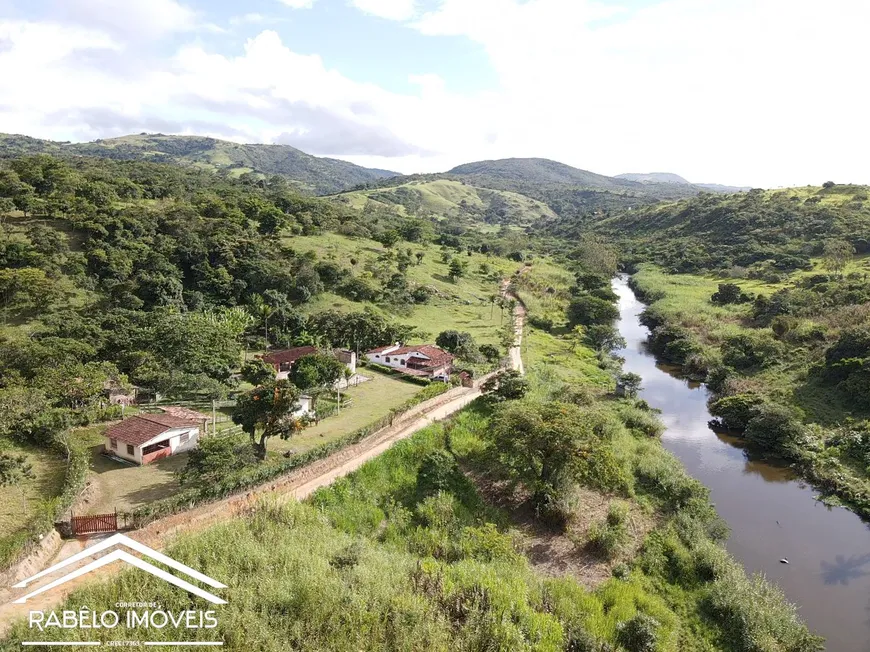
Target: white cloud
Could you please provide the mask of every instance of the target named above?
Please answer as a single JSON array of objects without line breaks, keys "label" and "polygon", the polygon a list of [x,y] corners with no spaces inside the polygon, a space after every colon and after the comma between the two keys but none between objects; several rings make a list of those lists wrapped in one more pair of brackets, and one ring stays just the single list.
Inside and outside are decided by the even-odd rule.
[{"label": "white cloud", "polygon": [[175,32],[191,31],[198,28],[197,13],[188,7],[174,0],[124,0],[120,3],[116,0],[58,0],[51,15],[60,22],[75,24],[101,30],[133,40],[159,38]]},{"label": "white cloud", "polygon": [[362,11],[369,14],[390,20],[403,21],[413,18],[417,10],[417,4],[416,0],[351,0],[351,4]]},{"label": "white cloud", "polygon": [[[450,91],[461,69],[439,76],[420,69],[408,78],[414,89],[402,94],[351,79],[325,65],[321,57],[294,53],[274,31],[264,31],[231,54],[220,54],[198,43],[187,44],[171,57],[146,59],[134,55],[117,12],[90,24],[82,10],[109,0],[71,0],[79,18],[48,23],[0,22],[0,122],[5,130],[46,137],[84,139],[154,128],[264,142],[280,138],[363,164],[405,171],[439,171],[470,160],[516,156],[544,156],[609,175],[627,171],[673,171],[695,181],[769,186],[837,181],[870,182],[870,131],[864,129],[863,83],[870,45],[863,32],[870,19],[870,4],[860,0],[829,0],[822,9],[814,0],[668,0],[633,12],[589,0],[442,0],[435,10],[416,14],[412,3],[355,0],[356,5],[403,22],[419,33],[420,47],[440,47],[443,35],[465,37],[481,45],[498,76],[498,90],[464,95]],[[151,38],[198,28],[198,17],[173,0],[128,0],[131,13]],[[174,8],[164,15],[147,15],[156,2]],[[259,14],[237,20],[255,25]]]},{"label": "white cloud", "polygon": [[[502,155],[543,155],[613,175],[625,170],[674,170],[695,180],[761,184],[822,182],[826,177],[870,182],[870,164],[862,154],[870,143],[868,132],[859,126],[864,121],[860,86],[870,55],[870,40],[861,34],[870,22],[870,4],[859,0],[832,0],[822,6],[813,0],[668,0],[631,13],[586,0],[443,0],[439,8],[422,16],[412,27],[427,35],[463,35],[483,45],[500,79],[505,109],[493,116],[493,125],[500,135],[493,152]],[[845,89],[853,89],[854,98],[833,99]]]},{"label": "white cloud", "polygon": [[289,7],[295,9],[304,9],[311,8],[313,5],[315,0],[279,0],[280,2]]}]

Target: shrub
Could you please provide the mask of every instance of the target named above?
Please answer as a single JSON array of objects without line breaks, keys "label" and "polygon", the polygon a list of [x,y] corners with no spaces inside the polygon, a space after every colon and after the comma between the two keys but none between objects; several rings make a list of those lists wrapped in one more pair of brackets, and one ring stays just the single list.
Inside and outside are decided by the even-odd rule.
[{"label": "shrub", "polygon": [[609,507],[606,519],[591,526],[588,533],[588,544],[595,553],[608,560],[615,558],[623,548],[629,537],[625,523],[628,515],[628,505],[620,501],[614,501]]},{"label": "shrub", "polygon": [[727,429],[740,430],[745,430],[750,420],[758,414],[758,407],[764,402],[761,398],[754,394],[743,393],[718,399],[710,402],[709,409],[711,414],[720,418],[721,425]]},{"label": "shrub", "polygon": [[446,450],[440,449],[431,452],[424,457],[417,472],[416,491],[418,501],[442,491],[449,492],[453,490],[462,474],[453,455]]},{"label": "shrub", "polygon": [[554,326],[554,322],[551,318],[538,316],[539,315],[530,314],[527,318],[528,323],[533,327],[547,332],[551,332]]},{"label": "shrub", "polygon": [[739,285],[732,283],[720,283],[718,286],[718,291],[711,296],[712,303],[719,305],[738,304],[751,302],[753,297],[742,291]]},{"label": "shrub", "polygon": [[754,368],[762,368],[770,365],[777,359],[780,353],[780,346],[772,338],[769,333],[761,334],[738,334],[727,338],[722,345],[723,363],[738,370],[746,370]]},{"label": "shrub", "polygon": [[822,639],[810,633],[806,626],[800,622],[795,606],[787,602],[779,589],[768,583],[759,574],[749,578],[745,576],[740,568],[733,566],[711,585],[704,600],[704,607],[718,623],[732,649],[742,652],[813,652],[824,650]]},{"label": "shrub", "polygon": [[618,413],[620,418],[628,429],[641,433],[649,437],[657,437],[664,433],[665,428],[664,425],[655,414],[644,410],[634,406],[627,405],[620,407]]},{"label": "shrub", "polygon": [[759,447],[781,455],[788,455],[798,452],[805,443],[808,437],[808,431],[805,425],[786,407],[775,404],[765,404],[757,407],[756,415],[748,421],[745,432],[745,438],[751,443]]},{"label": "shrub", "polygon": [[639,613],[628,621],[619,623],[617,627],[616,642],[630,652],[654,652],[657,645],[659,622],[644,613]]}]

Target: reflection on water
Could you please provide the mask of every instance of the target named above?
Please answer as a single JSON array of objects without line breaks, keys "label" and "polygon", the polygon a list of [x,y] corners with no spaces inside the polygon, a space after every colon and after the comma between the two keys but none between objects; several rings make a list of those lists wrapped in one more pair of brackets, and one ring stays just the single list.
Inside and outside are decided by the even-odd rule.
[{"label": "reflection on water", "polygon": [[[741,561],[749,572],[764,572],[769,580],[780,585],[789,599],[799,605],[801,613],[812,629],[827,638],[826,649],[837,652],[870,652],[870,531],[853,513],[841,508],[830,508],[815,500],[815,492],[795,477],[790,468],[767,461],[745,449],[739,438],[711,431],[708,425],[707,392],[703,386],[680,377],[679,368],[658,363],[645,347],[648,331],[637,319],[644,306],[635,297],[624,279],[615,279],[614,288],[620,298],[620,331],[628,344],[617,354],[625,359],[625,370],[640,374],[644,380],[641,396],[653,407],[662,411],[661,418],[667,428],[662,443],[683,462],[688,471],[708,487],[718,512],[729,523],[732,533],[727,545],[730,552]],[[779,563],[780,558],[788,558],[789,565]]]}]

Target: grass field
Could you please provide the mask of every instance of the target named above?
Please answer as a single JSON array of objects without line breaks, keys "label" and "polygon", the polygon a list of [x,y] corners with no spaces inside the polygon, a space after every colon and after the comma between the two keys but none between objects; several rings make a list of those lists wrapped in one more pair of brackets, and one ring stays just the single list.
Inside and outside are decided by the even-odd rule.
[{"label": "grass field", "polygon": [[419,209],[430,213],[437,217],[459,216],[469,211],[483,211],[494,202],[505,209],[515,222],[528,225],[543,217],[555,217],[554,213],[546,204],[514,192],[479,188],[457,181],[445,179],[439,179],[432,181],[414,181],[395,187],[351,192],[338,195],[338,199],[357,209],[362,209],[370,200],[402,215],[409,214],[404,205],[390,201],[388,196],[404,191],[410,191],[416,195],[419,202]]},{"label": "grass field", "polygon": [[401,405],[424,388],[419,385],[385,375],[364,367],[359,372],[372,379],[341,393],[351,399],[351,405],[340,412],[303,431],[298,435],[289,440],[275,439],[268,442],[269,451],[280,453],[291,450],[301,453],[355,431],[388,414],[390,410]]},{"label": "grass field", "polygon": [[11,486],[0,487],[0,560],[5,560],[7,549],[11,552],[17,549],[16,541],[25,536],[31,521],[37,518],[48,509],[50,501],[60,495],[63,487],[66,466],[64,458],[52,452],[30,446],[24,446],[8,440],[1,440],[0,451],[11,454],[24,454],[31,465],[34,477]]},{"label": "grass field", "polygon": [[[454,282],[448,277],[448,264],[441,261],[440,251],[429,246],[403,242],[395,249],[424,253],[421,265],[413,264],[406,270],[409,283],[432,287],[436,292],[428,304],[413,306],[398,306],[392,309],[376,308],[379,312],[416,327],[426,336],[418,338],[419,341],[432,341],[437,334],[444,330],[453,329],[471,332],[479,343],[495,343],[499,341],[499,332],[503,322],[499,309],[491,310],[490,297],[498,294],[502,278],[510,275],[519,268],[520,264],[509,260],[476,253],[470,256],[461,255],[468,264],[467,275]],[[367,263],[373,262],[385,249],[375,241],[353,238],[329,233],[317,236],[287,238],[284,242],[300,253],[315,251],[320,259],[336,261],[349,267],[351,257],[357,260],[356,273],[362,273]],[[309,313],[330,309],[351,311],[360,309],[364,306],[331,293],[324,293],[305,305],[304,310]],[[481,265],[487,265],[489,272],[481,272]]]}]

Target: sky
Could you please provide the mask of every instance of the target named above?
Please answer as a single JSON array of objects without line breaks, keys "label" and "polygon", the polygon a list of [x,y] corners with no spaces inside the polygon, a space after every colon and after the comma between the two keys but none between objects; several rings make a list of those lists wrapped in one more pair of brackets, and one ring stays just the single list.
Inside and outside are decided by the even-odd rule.
[{"label": "sky", "polygon": [[313,154],[406,173],[443,171],[468,161],[514,157],[544,157],[607,175],[629,172],[675,172],[694,182],[769,187],[837,182],[870,183],[870,131],[867,127],[867,66],[870,61],[870,2],[859,0],[246,0],[0,0],[0,131],[58,140],[84,141],[142,132],[206,135],[235,141],[289,144]]}]

